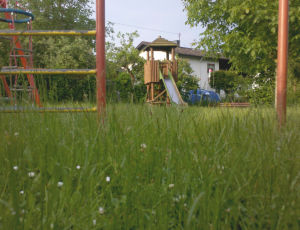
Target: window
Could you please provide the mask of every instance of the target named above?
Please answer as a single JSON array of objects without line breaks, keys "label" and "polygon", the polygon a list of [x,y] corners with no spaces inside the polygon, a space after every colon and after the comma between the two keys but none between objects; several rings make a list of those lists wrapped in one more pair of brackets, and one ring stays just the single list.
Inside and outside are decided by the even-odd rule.
[{"label": "window", "polygon": [[209,69],[212,69],[210,70],[215,71],[215,64],[208,63],[207,66],[207,73],[209,73]]}]

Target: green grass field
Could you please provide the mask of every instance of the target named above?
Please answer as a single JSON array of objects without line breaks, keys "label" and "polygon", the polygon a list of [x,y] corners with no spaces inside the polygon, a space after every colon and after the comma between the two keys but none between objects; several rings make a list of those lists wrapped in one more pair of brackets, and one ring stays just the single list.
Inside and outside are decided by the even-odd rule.
[{"label": "green grass field", "polygon": [[156,107],[132,105],[108,105],[106,123],[97,125],[97,113],[72,113],[58,114],[50,113],[0,114],[0,229],[64,229],[68,230],[87,229],[128,229],[132,230],[145,229],[243,229],[299,229],[300,225],[300,162],[300,107],[288,108],[288,123],[281,133],[278,131],[274,109],[262,108],[241,109]]}]

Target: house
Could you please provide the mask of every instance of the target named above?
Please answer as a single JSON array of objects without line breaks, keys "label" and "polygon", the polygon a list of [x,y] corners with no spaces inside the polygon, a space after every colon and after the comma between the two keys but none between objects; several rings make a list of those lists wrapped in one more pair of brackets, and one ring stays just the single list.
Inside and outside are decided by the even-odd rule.
[{"label": "house", "polygon": [[[199,80],[199,86],[201,89],[212,90],[212,89],[209,85],[209,81],[210,71],[227,70],[230,68],[229,59],[223,57],[213,58],[206,55],[203,51],[191,48],[181,47],[179,41],[171,42],[161,37],[159,37],[151,43],[156,43],[162,44],[165,43],[172,43],[177,44],[177,48],[175,50],[175,54],[179,57],[187,60],[194,72],[194,74]],[[147,59],[147,53],[145,49],[151,42],[142,41],[136,48],[141,52],[140,54],[143,58]],[[163,60],[167,59],[167,55],[170,55],[170,58],[172,58],[172,54],[167,54],[166,52],[158,51],[154,51],[154,56],[156,60]]]}]

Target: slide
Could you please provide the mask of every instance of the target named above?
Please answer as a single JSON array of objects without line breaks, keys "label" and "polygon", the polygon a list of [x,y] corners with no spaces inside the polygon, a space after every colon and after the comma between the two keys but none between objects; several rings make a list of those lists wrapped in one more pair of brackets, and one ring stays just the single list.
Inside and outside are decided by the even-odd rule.
[{"label": "slide", "polygon": [[169,72],[168,77],[164,77],[160,71],[160,80],[161,78],[167,91],[168,95],[170,98],[172,103],[174,103],[178,105],[186,105],[186,104],[183,100],[177,87],[173,77],[172,76],[172,75],[169,70]]}]

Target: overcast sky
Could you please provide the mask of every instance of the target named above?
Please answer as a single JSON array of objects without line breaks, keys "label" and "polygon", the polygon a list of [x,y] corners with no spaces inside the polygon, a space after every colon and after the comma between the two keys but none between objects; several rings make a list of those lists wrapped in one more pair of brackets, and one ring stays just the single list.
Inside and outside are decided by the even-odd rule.
[{"label": "overcast sky", "polygon": [[184,8],[181,0],[106,0],[106,21],[110,21],[115,23],[114,27],[115,31],[126,32],[132,32],[137,30],[140,36],[135,42],[135,46],[142,41],[152,41],[160,35],[169,40],[179,40],[179,32],[181,35],[181,46],[186,47],[191,47],[191,43],[198,38],[201,31],[201,28],[191,28],[187,25],[185,25],[186,18],[186,12],[183,11]]}]

